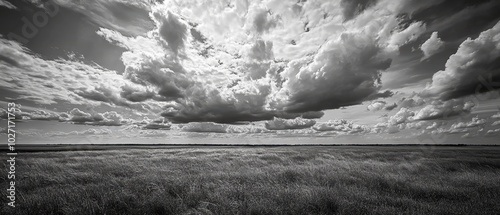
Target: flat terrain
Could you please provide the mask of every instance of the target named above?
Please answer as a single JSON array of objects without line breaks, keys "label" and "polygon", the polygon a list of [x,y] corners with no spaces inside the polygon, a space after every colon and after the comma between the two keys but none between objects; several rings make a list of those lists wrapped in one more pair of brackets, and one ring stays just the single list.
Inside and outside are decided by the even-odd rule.
[{"label": "flat terrain", "polygon": [[[497,214],[500,209],[500,147],[488,146],[301,146],[255,147],[208,146],[185,147],[124,147],[77,150],[37,151],[18,153],[16,166],[17,207],[13,209],[2,203],[0,214],[211,214]],[[2,151],[1,186],[5,197],[7,169],[5,154]],[[8,200],[2,196],[3,202]]]}]

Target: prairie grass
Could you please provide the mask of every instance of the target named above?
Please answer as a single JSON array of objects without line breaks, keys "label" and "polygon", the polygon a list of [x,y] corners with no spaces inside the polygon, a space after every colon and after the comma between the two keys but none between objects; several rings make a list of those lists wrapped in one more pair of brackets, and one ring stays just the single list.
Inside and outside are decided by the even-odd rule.
[{"label": "prairie grass", "polygon": [[[430,150],[417,147],[390,146],[356,147],[351,146],[317,147],[297,146],[293,147],[209,147],[146,149],[128,149],[93,151],[74,151],[22,153],[17,157],[16,184],[17,196],[15,209],[3,204],[0,209],[0,214],[215,214],[496,214],[500,209],[500,147],[435,147]],[[7,167],[4,161],[4,167],[0,172],[2,189],[7,187]]]}]

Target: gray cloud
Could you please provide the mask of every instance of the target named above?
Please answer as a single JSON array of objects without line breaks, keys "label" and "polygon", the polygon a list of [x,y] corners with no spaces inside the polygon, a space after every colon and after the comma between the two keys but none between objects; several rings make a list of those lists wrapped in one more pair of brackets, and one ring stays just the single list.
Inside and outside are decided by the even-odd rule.
[{"label": "gray cloud", "polygon": [[378,0],[342,0],[341,3],[342,8],[343,12],[344,20],[349,20],[353,18],[364,11],[367,8],[376,4]]}]

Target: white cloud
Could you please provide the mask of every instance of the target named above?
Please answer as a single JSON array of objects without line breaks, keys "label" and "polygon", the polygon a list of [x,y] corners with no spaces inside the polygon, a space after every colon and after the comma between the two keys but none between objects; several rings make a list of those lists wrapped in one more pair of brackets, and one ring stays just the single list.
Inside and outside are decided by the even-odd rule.
[{"label": "white cloud", "polygon": [[497,113],[491,116],[492,119],[499,119],[500,117],[500,112],[498,113]]},{"label": "white cloud", "polygon": [[371,111],[377,111],[383,109],[386,104],[386,102],[382,101],[376,101],[372,102],[369,106],[368,104],[367,108],[370,112]]},{"label": "white cloud", "polygon": [[452,99],[454,100],[449,100],[445,102],[435,101],[433,103],[426,106],[416,112],[414,119],[419,120],[439,119],[451,117],[463,114],[467,114],[470,113],[475,104],[470,101],[465,101],[462,99]]},{"label": "white cloud", "polygon": [[395,115],[391,116],[388,120],[389,125],[396,125],[404,123],[413,121],[415,114],[414,112],[406,108],[401,108]]},{"label": "white cloud", "polygon": [[425,23],[421,22],[414,22],[406,28],[393,34],[392,35],[389,41],[389,48],[391,48],[395,49],[407,43],[415,40],[426,31],[426,27]]},{"label": "white cloud", "polygon": [[439,52],[443,46],[445,44],[444,43],[438,36],[438,32],[433,32],[428,40],[427,40],[421,45],[421,49],[424,55],[423,59],[426,59]]},{"label": "white cloud", "polygon": [[491,129],[493,130],[488,130],[486,133],[487,136],[496,136],[500,133],[500,129]]},{"label": "white cloud", "polygon": [[497,87],[492,81],[496,79],[500,76],[500,72],[497,68],[500,57],[500,22],[488,30],[484,31],[475,39],[468,38],[460,45],[456,53],[450,56],[446,63],[445,70],[439,71],[433,75],[431,84],[422,91],[421,95],[426,96],[436,96],[445,99],[455,98],[473,94],[488,90]]},{"label": "white cloud", "polygon": [[495,126],[500,125],[500,120],[496,121],[495,121],[490,125]]},{"label": "white cloud", "polygon": [[370,128],[364,125],[359,125],[347,120],[341,119],[343,120],[330,120],[326,122],[320,123],[318,123],[312,127],[314,130],[322,132],[328,131],[332,131],[337,132],[343,134],[365,133],[371,132]]},{"label": "white cloud", "polygon": [[311,119],[305,119],[301,118],[289,119],[275,118],[271,120],[265,122],[265,127],[270,130],[278,130],[295,129],[299,129],[308,128],[316,124],[316,121]]},{"label": "white cloud", "polygon": [[476,116],[477,117],[473,117],[470,122],[459,122],[452,125],[451,128],[452,130],[457,129],[466,128],[470,128],[482,125],[486,123],[486,121],[485,119],[481,119]]}]

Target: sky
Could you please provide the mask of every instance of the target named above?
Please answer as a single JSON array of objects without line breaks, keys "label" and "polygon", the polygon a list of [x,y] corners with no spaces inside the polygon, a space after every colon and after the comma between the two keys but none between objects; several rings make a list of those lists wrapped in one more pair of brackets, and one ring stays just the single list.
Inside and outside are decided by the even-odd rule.
[{"label": "sky", "polygon": [[496,144],[500,131],[500,1],[430,0],[341,0],[189,1],[147,0],[97,0],[79,1],[57,0],[34,0],[14,1],[0,0],[0,136],[6,136],[8,102],[20,106],[15,119],[19,143],[269,143],[440,143]]}]

